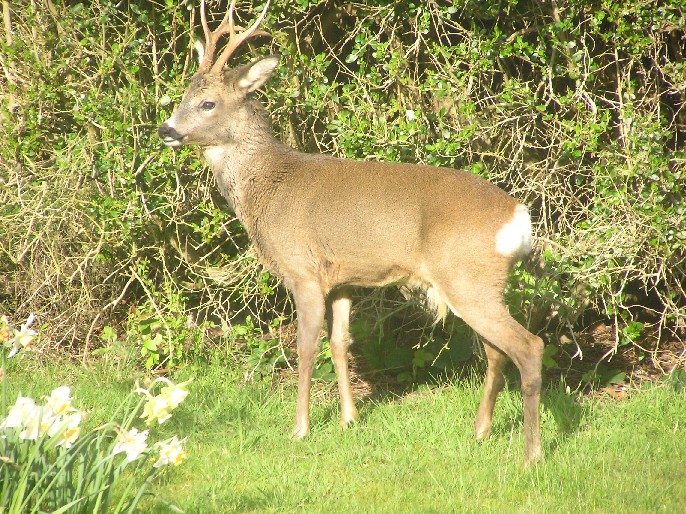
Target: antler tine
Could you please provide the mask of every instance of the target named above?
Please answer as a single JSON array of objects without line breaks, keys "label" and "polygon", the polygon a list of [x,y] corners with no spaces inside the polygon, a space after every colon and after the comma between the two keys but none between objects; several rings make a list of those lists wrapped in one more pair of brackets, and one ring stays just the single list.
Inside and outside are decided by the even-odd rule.
[{"label": "antler tine", "polygon": [[236,0],[232,0],[230,7],[219,26],[213,31],[211,31],[207,22],[205,7],[205,0],[201,0],[200,13],[201,11],[201,22],[205,38],[205,49],[202,61],[197,72],[205,73],[211,70],[216,49],[217,43],[222,36],[226,34],[231,34],[234,32],[233,19],[233,13],[235,6]]},{"label": "antler tine", "polygon": [[207,23],[205,7],[205,0],[201,0],[200,10],[201,18],[201,23],[203,30],[205,38],[205,44],[207,45],[211,38],[211,32]]},{"label": "antler tine", "polygon": [[229,8],[222,21],[221,25],[224,25],[228,20],[228,27],[229,33],[233,34],[235,30],[233,19],[233,15],[235,8],[236,0],[231,0]]},{"label": "antler tine", "polygon": [[217,60],[211,67],[211,73],[220,73],[224,66],[233,53],[243,42],[251,37],[259,35],[266,35],[267,33],[263,31],[258,31],[257,29],[265,17],[270,4],[270,0],[267,1],[263,10],[258,18],[251,26],[240,33],[236,33],[236,28],[233,21],[233,13],[236,0],[232,0],[230,8],[220,26],[220,30],[228,18],[228,29],[220,34],[229,33],[229,41]]},{"label": "antler tine", "polygon": [[210,70],[216,45],[213,42],[212,33],[207,22],[205,8],[205,0],[201,0],[200,10],[201,18],[201,23],[205,39],[204,43],[205,43],[204,53],[202,55],[202,59],[198,71],[200,73],[204,73]]}]

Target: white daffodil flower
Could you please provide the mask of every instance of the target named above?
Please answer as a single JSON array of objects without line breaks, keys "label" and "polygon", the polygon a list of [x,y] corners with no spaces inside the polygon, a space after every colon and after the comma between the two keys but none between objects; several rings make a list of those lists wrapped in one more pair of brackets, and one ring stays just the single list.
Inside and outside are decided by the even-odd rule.
[{"label": "white daffodil flower", "polygon": [[170,385],[166,386],[161,389],[160,396],[165,399],[172,408],[175,408],[188,396],[189,392],[186,386],[193,380],[191,379],[187,381],[176,385],[170,382]]},{"label": "white daffodil flower", "polygon": [[53,415],[52,410],[44,406],[34,406],[34,408],[29,412],[25,418],[21,428],[23,429],[19,434],[20,439],[37,440],[50,430],[53,425],[59,422],[59,418]]},{"label": "white daffodil flower", "polygon": [[51,409],[55,415],[63,415],[71,410],[71,403],[72,401],[70,388],[67,386],[62,386],[53,390],[51,394],[47,399],[46,406]]},{"label": "white daffodil flower", "polygon": [[36,407],[35,401],[31,398],[19,396],[14,405],[10,408],[7,416],[0,425],[0,429],[13,428],[20,428],[24,426],[29,415]]},{"label": "white daffodil flower", "polygon": [[144,406],[143,411],[140,417],[145,419],[147,424],[151,425],[156,421],[161,424],[168,420],[171,416],[171,411],[177,407],[188,395],[187,385],[191,382],[192,379],[176,385],[165,377],[158,380],[165,381],[168,385],[163,387],[159,395],[153,396],[147,389],[141,388],[134,389],[135,391],[148,396],[148,400]]},{"label": "white daffodil flower", "polygon": [[70,448],[77,440],[80,434],[80,424],[83,416],[79,412],[75,412],[64,416],[59,423],[55,423],[48,432],[49,436],[54,436],[59,433],[60,434],[56,442],[56,446],[63,446],[66,448]]},{"label": "white daffodil flower", "polygon": [[146,430],[140,433],[137,428],[133,428],[129,431],[122,429],[119,430],[119,439],[113,451],[114,456],[115,455],[122,452],[126,452],[126,458],[127,462],[132,462],[141,455],[147,448],[146,440],[150,431]]},{"label": "white daffodil flower", "polygon": [[161,424],[168,420],[171,416],[171,412],[172,408],[166,400],[160,396],[156,396],[154,397],[150,396],[143,409],[143,412],[140,417],[143,418],[147,418],[145,420],[148,425],[152,425],[156,421]]},{"label": "white daffodil flower", "polygon": [[153,465],[155,468],[170,465],[178,465],[184,461],[187,455],[182,446],[182,441],[178,440],[177,436],[174,436],[171,440],[159,442],[155,444],[155,448],[159,450],[159,458]]},{"label": "white daffodil flower", "polygon": [[13,339],[14,335],[14,332],[9,325],[9,322],[6,316],[0,316],[0,344],[7,342]]},{"label": "white daffodil flower", "polygon": [[15,332],[13,339],[11,339],[12,348],[7,358],[10,358],[17,354],[20,349],[29,347],[38,335],[36,331],[28,328],[35,320],[35,315],[31,314],[24,325],[22,324],[19,331]]}]

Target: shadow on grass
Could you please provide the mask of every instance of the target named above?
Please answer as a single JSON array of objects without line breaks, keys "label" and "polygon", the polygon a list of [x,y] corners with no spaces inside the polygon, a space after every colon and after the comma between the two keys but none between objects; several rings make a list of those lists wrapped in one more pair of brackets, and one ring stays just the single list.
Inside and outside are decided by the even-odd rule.
[{"label": "shadow on grass", "polygon": [[[378,407],[400,401],[424,388],[463,388],[476,389],[474,408],[464,414],[475,420],[479,402],[481,398],[486,371],[485,363],[473,358],[452,370],[448,376],[429,379],[405,385],[394,383],[389,377],[379,373],[360,374],[371,391],[355,401],[363,421]],[[564,382],[544,382],[541,397],[541,415],[545,416],[547,412],[554,420],[557,429],[553,433],[543,424],[542,438],[546,454],[553,454],[567,438],[580,431],[583,422],[591,407],[580,400],[576,394],[568,392]],[[515,408],[504,409],[502,396],[496,403],[491,437],[505,436],[514,430],[521,430],[523,423],[523,402],[520,391],[521,387],[519,373],[511,362],[506,369],[506,390],[514,395]],[[334,402],[325,409],[320,423],[334,422],[339,415],[338,405]]]},{"label": "shadow on grass", "polygon": [[[230,505],[223,505],[223,507],[232,512],[259,512],[270,511],[283,506],[284,496],[276,492],[267,491],[260,489],[258,494],[250,495],[239,495],[231,498]],[[155,503],[151,510],[146,511],[155,514],[168,514],[171,512],[189,512],[183,510],[180,506],[157,495],[150,495],[155,497]]]},{"label": "shadow on grass", "polygon": [[580,429],[582,421],[589,409],[581,403],[576,395],[568,394],[563,385],[555,385],[547,388],[544,392],[542,398],[543,407],[548,410],[553,415],[559,431],[564,436],[569,436],[578,432]]}]

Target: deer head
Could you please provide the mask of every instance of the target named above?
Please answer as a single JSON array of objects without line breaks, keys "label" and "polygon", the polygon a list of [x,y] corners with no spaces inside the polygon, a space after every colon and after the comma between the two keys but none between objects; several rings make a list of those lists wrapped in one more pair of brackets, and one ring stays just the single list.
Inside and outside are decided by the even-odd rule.
[{"label": "deer head", "polygon": [[[218,27],[212,32],[208,25],[205,12],[205,0],[201,1],[201,22],[205,38],[205,46],[199,45],[199,67],[182,101],[170,118],[158,128],[158,134],[166,146],[174,147],[190,144],[209,146],[241,140],[247,136],[245,126],[250,123],[254,109],[247,97],[264,84],[278,64],[278,56],[269,56],[246,65],[225,71],[225,64],[239,46],[251,37],[268,34],[258,29],[266,14],[270,1],[266,2],[265,7],[255,22],[245,30],[236,26],[233,19],[236,0],[232,0],[229,9]],[[224,35],[229,38],[219,57],[214,60],[219,41]],[[234,122],[226,123],[227,118]]]}]

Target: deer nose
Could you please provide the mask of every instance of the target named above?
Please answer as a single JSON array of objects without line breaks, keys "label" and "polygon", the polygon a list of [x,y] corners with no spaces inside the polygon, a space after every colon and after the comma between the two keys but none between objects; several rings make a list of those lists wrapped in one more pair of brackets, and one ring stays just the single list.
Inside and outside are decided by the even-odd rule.
[{"label": "deer nose", "polygon": [[158,127],[158,134],[160,138],[165,139],[171,137],[176,139],[179,134],[175,129],[166,122]]},{"label": "deer nose", "polygon": [[158,129],[158,136],[163,140],[164,144],[173,146],[176,145],[181,144],[181,140],[183,137],[174,127],[167,122],[164,122]]}]

